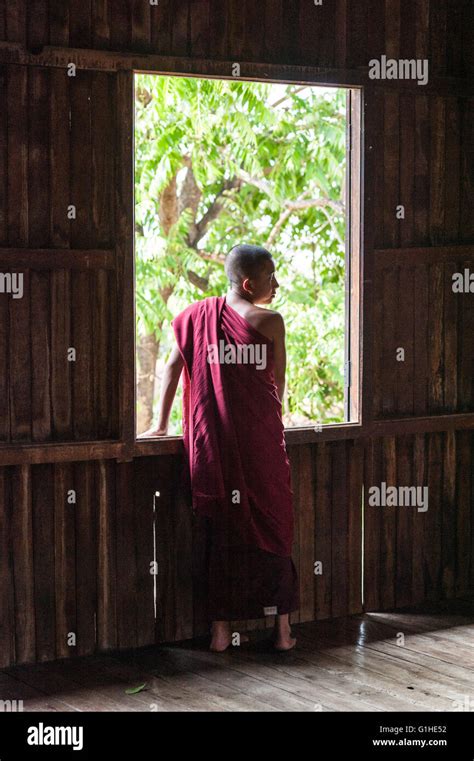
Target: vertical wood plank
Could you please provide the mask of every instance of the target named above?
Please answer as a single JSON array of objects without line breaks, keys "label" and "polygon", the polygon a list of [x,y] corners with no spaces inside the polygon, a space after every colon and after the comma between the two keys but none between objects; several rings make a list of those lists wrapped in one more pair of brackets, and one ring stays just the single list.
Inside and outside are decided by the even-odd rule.
[{"label": "vertical wood plank", "polygon": [[383,333],[379,338],[383,343],[381,350],[382,362],[382,411],[384,417],[393,416],[396,410],[396,379],[397,367],[396,350],[399,345],[397,331],[398,323],[397,319],[399,286],[398,281],[398,268],[389,267],[383,270],[383,302],[384,306],[383,327]]},{"label": "vertical wood plank", "polygon": [[[156,642],[173,640],[176,629],[175,569],[176,555],[174,541],[174,534],[172,518],[174,479],[174,458],[169,456],[159,458],[159,464],[156,474],[156,483],[159,494],[155,499],[155,517],[156,555],[158,564],[157,595]],[[206,599],[202,596],[195,601],[202,606],[201,610],[196,612],[198,621],[204,623],[206,619],[205,613],[202,608],[206,606]],[[205,533],[200,537],[204,540]],[[202,545],[197,551],[202,551]],[[199,570],[204,571],[204,567]]]},{"label": "vertical wood plank", "polygon": [[455,242],[459,240],[460,201],[461,182],[460,107],[459,98],[447,98],[446,103],[446,135],[445,146],[446,154],[445,163],[446,167],[445,190],[445,241],[450,242]]},{"label": "vertical wood plank", "polygon": [[171,33],[172,43],[172,55],[177,56],[186,56],[190,54],[189,45],[190,11],[190,0],[176,0],[173,4],[173,9]]},{"label": "vertical wood plank", "polygon": [[312,0],[301,0],[300,5],[299,32],[299,41],[302,63],[314,66],[333,66],[335,62],[335,45],[336,9],[333,3],[323,3],[316,6]]},{"label": "vertical wood plank", "polygon": [[97,546],[98,558],[97,639],[98,649],[103,650],[117,647],[117,612],[116,607],[117,583],[116,554],[116,516],[115,473],[116,463],[108,460],[100,460],[98,464],[98,538]]},{"label": "vertical wood plank", "polygon": [[[458,394],[458,411],[467,411],[473,409],[474,401],[474,301],[470,292],[452,294],[452,297],[456,300],[459,318],[458,328],[459,338],[458,363],[458,380],[457,384]],[[456,271],[464,274],[465,270],[472,272],[472,261],[457,262]]]},{"label": "vertical wood plank", "polygon": [[111,436],[110,400],[111,374],[115,367],[110,363],[111,357],[110,347],[108,306],[109,290],[109,280],[107,271],[100,270],[92,274],[94,280],[92,314],[92,333],[94,337],[94,355],[92,388],[94,396],[94,413],[97,436],[101,439]]},{"label": "vertical wood plank", "polygon": [[[5,107],[2,111],[0,118],[0,241],[3,246],[7,245],[8,235],[8,221],[7,217],[8,199],[8,134],[7,127],[8,109]],[[8,70],[6,66],[0,66],[0,98],[2,103],[7,104]]]},{"label": "vertical wood plank", "polygon": [[61,0],[49,0],[49,44],[56,46],[67,47],[69,43],[69,4]]},{"label": "vertical wood plank", "polygon": [[300,56],[298,43],[299,29],[299,7],[300,3],[306,0],[293,0],[292,4],[284,3],[283,28],[282,51],[280,62],[286,64],[293,63],[300,64]]},{"label": "vertical wood plank", "polygon": [[[137,574],[136,578],[137,588],[137,642],[138,646],[153,644],[155,637],[154,595],[154,576],[151,572],[154,558],[153,535],[153,526],[154,520],[153,507],[154,493],[156,488],[155,475],[156,468],[154,458],[139,458],[133,462],[133,492],[135,519],[133,539],[135,544],[136,552]],[[178,541],[172,546],[176,555],[180,554],[182,549]],[[178,609],[181,609],[181,601],[177,600]],[[188,547],[188,554],[192,549]]]},{"label": "vertical wood plank", "polygon": [[109,21],[110,29],[110,48],[114,50],[129,50],[131,39],[131,27],[130,4],[129,0],[114,0],[110,7]]},{"label": "vertical wood plank", "polygon": [[71,332],[72,344],[76,352],[76,357],[72,365],[73,399],[73,416],[74,438],[78,440],[92,439],[96,436],[97,422],[94,415],[94,394],[93,385],[94,371],[93,360],[96,337],[91,342],[92,332],[92,315],[95,296],[94,291],[94,272],[71,272],[72,328]]},{"label": "vertical wood plank", "polygon": [[49,4],[43,0],[29,0],[27,11],[27,40],[28,48],[33,51],[40,50],[43,46],[48,44],[49,40]]},{"label": "vertical wood plank", "polygon": [[53,499],[54,490],[52,465],[34,465],[31,470],[31,479],[33,527],[33,535],[34,591],[36,618],[36,661],[40,662],[54,659],[56,655],[55,588],[55,543]]},{"label": "vertical wood plank", "polygon": [[[300,540],[300,528],[303,509],[300,500],[300,476],[301,472],[300,465],[300,461],[301,447],[289,447],[288,450],[291,472],[291,487],[294,493],[293,503],[294,507],[294,531],[293,560],[297,571],[301,597],[302,587],[301,564],[302,562]],[[290,613],[290,623],[297,623],[300,621],[301,609]],[[270,628],[273,624],[273,617],[266,616],[266,628]]]},{"label": "vertical wood plank", "polygon": [[75,462],[76,506],[75,505],[76,560],[77,604],[77,655],[84,655],[89,654],[95,651],[97,642],[97,541],[98,532],[97,528],[98,518],[96,503],[96,483],[95,474],[97,466],[95,462]]},{"label": "vertical wood plank", "polygon": [[[176,556],[176,598],[177,604],[176,627],[176,637],[181,640],[188,639],[193,636],[193,575],[192,552],[192,517],[190,503],[190,496],[183,484],[181,477],[182,473],[183,461],[182,457],[176,457],[174,479],[175,484],[173,514],[175,543],[178,549]],[[154,471],[153,459],[150,464]]]},{"label": "vertical wood plank", "polygon": [[15,626],[12,539],[12,508],[9,491],[9,485],[10,469],[0,467],[0,607],[2,618],[2,625],[0,629],[0,667],[7,667],[15,662]]},{"label": "vertical wood plank", "polygon": [[133,462],[124,462],[116,465],[116,577],[115,584],[117,592],[117,647],[122,648],[136,647],[138,642],[137,631],[137,578],[136,551],[134,539],[135,526],[133,492]]},{"label": "vertical wood plank", "polygon": [[428,413],[428,342],[429,326],[428,303],[428,269],[426,265],[414,267],[414,291],[416,295],[414,307],[414,324],[415,328],[414,341],[414,414],[419,416]]},{"label": "vertical wood plank", "polygon": [[10,361],[9,368],[11,441],[31,441],[32,382],[31,347],[30,274],[29,270],[19,271],[15,269],[17,276],[23,277],[23,298],[17,298],[9,297],[9,323],[10,327],[9,346],[14,347],[14,351],[10,350],[9,355]]},{"label": "vertical wood plank", "polygon": [[374,332],[373,382],[373,415],[376,419],[382,417],[383,413],[383,400],[384,396],[383,377],[383,371],[386,366],[384,361],[385,345],[383,340],[384,330],[384,316],[385,314],[383,296],[384,292],[384,269],[376,266],[374,276],[374,285],[373,324],[378,326],[378,330]]},{"label": "vertical wood plank", "polygon": [[399,139],[399,104],[400,94],[391,92],[384,92],[384,136],[385,140],[384,149],[384,242],[386,247],[398,247],[400,240],[400,222],[396,216],[396,208],[400,203],[400,162]]},{"label": "vertical wood plank", "polygon": [[[363,338],[362,369],[363,388],[362,413],[367,421],[382,415],[382,368],[383,354],[379,339],[383,323],[383,278],[375,260],[374,247],[383,245],[384,185],[383,139],[384,123],[383,93],[373,89],[364,96],[365,104],[363,130],[363,182],[361,206],[361,217],[363,225],[362,280],[363,309],[362,322]],[[378,325],[380,330],[374,331],[374,325]]]},{"label": "vertical wood plank", "polygon": [[456,562],[455,595],[463,595],[469,590],[471,581],[470,568],[472,564],[471,547],[471,541],[473,526],[471,511],[471,480],[469,476],[471,469],[471,449],[472,431],[457,431],[456,436],[456,497],[455,512]]},{"label": "vertical wood plank", "polygon": [[441,496],[443,459],[442,454],[442,433],[433,433],[428,436],[428,472],[429,506],[426,515],[424,541],[424,566],[426,599],[431,600],[439,599],[441,586],[441,542],[442,508]]},{"label": "vertical wood plank", "polygon": [[[29,73],[28,90],[29,131],[28,140],[28,173],[29,245],[42,248],[49,246],[49,218],[50,196],[48,107],[50,94],[49,81],[49,72],[41,69],[31,69]],[[34,441],[46,441],[51,435],[50,360],[49,308],[50,280],[49,273],[30,271],[31,348],[32,390],[32,437]],[[31,13],[36,10],[32,6]]]},{"label": "vertical wood plank", "polygon": [[400,97],[400,198],[399,202],[404,208],[404,219],[399,221],[400,231],[400,246],[405,247],[412,245],[414,241],[415,171],[415,97],[402,95]]},{"label": "vertical wood plank", "polygon": [[[0,417],[0,441],[8,441],[10,434],[9,385],[8,377],[9,363],[8,355],[9,337],[9,304],[8,297],[3,296],[0,300],[0,368],[0,408],[5,412]],[[0,116],[0,240],[3,246],[8,244],[8,138],[7,107]],[[6,67],[0,67],[0,97],[3,103],[7,102],[8,73]]]},{"label": "vertical wood plank", "polygon": [[446,0],[430,0],[430,66],[432,73],[432,77],[436,75],[440,76],[446,73],[447,20],[448,10]]},{"label": "vertical wood plank", "polygon": [[396,362],[396,372],[397,380],[396,384],[397,392],[396,408],[399,415],[412,415],[414,408],[414,371],[415,337],[416,332],[424,326],[415,324],[415,303],[417,295],[414,289],[415,277],[415,268],[402,265],[399,269],[399,300],[397,314],[397,334],[398,346],[404,349],[405,355],[404,361]]},{"label": "vertical wood plank", "polygon": [[113,246],[114,214],[113,194],[114,186],[115,133],[114,116],[115,107],[113,93],[115,83],[110,75],[95,71],[91,76],[91,171],[91,238],[94,245],[98,248],[108,248]]},{"label": "vertical wood plank", "polygon": [[428,389],[429,411],[434,412],[441,410],[444,404],[443,391],[444,370],[443,365],[444,325],[443,319],[444,311],[444,284],[443,280],[444,272],[442,264],[434,264],[428,266],[429,276],[429,309],[428,338],[429,376]]},{"label": "vertical wood plank", "polygon": [[458,391],[457,387],[458,371],[458,306],[460,305],[459,294],[453,293],[452,287],[453,283],[452,276],[458,269],[456,264],[446,262],[444,265],[444,271],[443,275],[444,283],[444,377],[443,381],[444,391],[444,408],[445,412],[455,412],[457,409],[457,401]]},{"label": "vertical wood plank", "polygon": [[159,5],[151,7],[151,35],[152,49],[156,54],[167,55],[171,55],[171,26],[172,0],[160,0]]},{"label": "vertical wood plank", "polygon": [[76,647],[72,643],[71,633],[77,634],[76,579],[76,533],[75,528],[77,503],[70,501],[75,487],[73,463],[56,463],[54,467],[54,544],[55,566],[56,630],[56,657],[61,658],[69,657],[76,653]]},{"label": "vertical wood plank", "polygon": [[433,97],[430,102],[431,132],[430,161],[430,241],[431,245],[438,245],[444,242],[445,238],[444,228],[445,220],[445,201],[444,197],[446,173],[445,157],[446,103],[443,97]]},{"label": "vertical wood plank", "polygon": [[415,24],[416,40],[416,58],[423,59],[429,58],[429,21],[430,0],[416,0],[416,20]]},{"label": "vertical wood plank", "polygon": [[7,0],[6,5],[6,24],[7,40],[11,42],[17,42],[25,45],[27,40],[26,0]]},{"label": "vertical wood plank", "polygon": [[400,53],[401,35],[401,0],[385,0],[385,15],[386,19],[385,30],[385,53],[388,58],[398,58]]},{"label": "vertical wood plank", "polygon": [[72,47],[85,48],[91,47],[92,39],[92,0],[69,0],[69,44]]},{"label": "vertical wood plank", "polygon": [[368,65],[367,50],[367,46],[368,38],[367,34],[368,30],[368,7],[367,3],[361,3],[356,0],[347,0],[347,63],[350,68],[355,68]]},{"label": "vertical wood plank", "polygon": [[474,216],[472,213],[472,198],[474,194],[474,98],[462,99],[461,114],[461,201],[460,224],[460,235],[459,242],[465,241],[470,243],[474,236]]},{"label": "vertical wood plank", "polygon": [[331,611],[332,617],[347,616],[349,596],[349,585],[348,581],[349,567],[348,549],[349,545],[348,528],[348,482],[347,442],[343,441],[332,444],[332,551],[331,574],[332,598]]},{"label": "vertical wood plank", "polygon": [[278,62],[282,54],[283,40],[283,27],[285,15],[283,5],[283,0],[263,0],[262,4],[262,8],[264,12],[264,35],[265,51],[264,55],[266,60],[270,62]]},{"label": "vertical wood plank", "polygon": [[415,132],[415,177],[414,200],[414,240],[420,245],[429,245],[429,201],[430,195],[429,174],[430,170],[429,165],[430,135],[429,98],[425,96],[415,96],[415,117],[416,121]]},{"label": "vertical wood plank", "polygon": [[[345,68],[347,64],[347,49],[348,27],[347,4],[347,0],[336,0],[335,9],[335,66],[339,68]],[[371,46],[368,48],[372,50]]]},{"label": "vertical wood plank", "polygon": [[457,511],[456,494],[456,462],[457,452],[455,431],[449,431],[444,434],[443,463],[442,500],[441,535],[441,560],[442,564],[441,575],[442,592],[448,599],[453,597],[455,592],[456,556],[456,515]]},{"label": "vertical wood plank", "polygon": [[[397,607],[412,605],[412,579],[413,533],[414,517],[417,507],[410,504],[388,509],[396,510],[396,572],[395,599]],[[396,453],[397,459],[397,479],[393,484],[399,487],[410,487],[414,486],[413,469],[413,438],[404,436],[397,439]]]},{"label": "vertical wood plank", "polygon": [[209,0],[194,0],[190,4],[190,49],[192,57],[197,57],[208,58],[211,50],[210,27],[210,4]]},{"label": "vertical wood plank", "polygon": [[31,323],[31,367],[32,371],[31,384],[32,395],[31,410],[32,440],[38,442],[50,440],[52,427],[51,414],[51,390],[50,386],[51,374],[51,344],[50,321],[50,297],[51,293],[50,272],[30,272]]},{"label": "vertical wood plank", "polygon": [[49,131],[50,141],[50,178],[51,176],[49,207],[50,229],[50,239],[52,247],[69,248],[69,230],[70,224],[67,213],[68,205],[73,202],[70,196],[70,142],[69,119],[70,110],[69,93],[70,86],[66,72],[61,69],[51,69],[49,73],[50,81],[49,101],[50,105]]},{"label": "vertical wood plank", "polygon": [[314,561],[322,563],[322,573],[315,575],[316,589],[316,619],[330,618],[331,612],[332,589],[331,584],[332,542],[331,509],[331,496],[332,468],[331,455],[328,443],[321,443],[316,446],[316,485],[315,504],[316,508],[315,519],[315,537],[314,541],[315,549]]},{"label": "vertical wood plank", "polygon": [[[71,223],[71,246],[89,248],[92,241],[92,125],[91,102],[91,74],[87,72],[78,72],[71,86],[71,202],[76,208],[76,218]],[[96,424],[93,406],[93,348],[91,342],[92,330],[93,272],[71,272],[72,334],[72,345],[76,351],[76,359],[72,363],[74,435],[76,439],[84,439],[93,438]]]},{"label": "vertical wood plank", "polygon": [[117,72],[116,107],[116,163],[115,168],[116,186],[115,203],[117,268],[116,273],[117,302],[120,310],[118,319],[119,375],[120,380],[119,403],[121,430],[121,437],[130,449],[135,439],[135,308],[134,277],[133,181],[134,175],[133,137],[134,125],[134,85],[132,72]]},{"label": "vertical wood plank", "polygon": [[150,25],[151,21],[150,14],[150,4],[141,0],[132,0],[130,13],[131,15],[131,41],[133,50],[140,52],[149,52],[151,45],[151,32]]},{"label": "vertical wood plank", "polygon": [[299,523],[299,550],[300,560],[299,565],[300,581],[300,622],[314,620],[315,602],[314,548],[315,523],[314,518],[314,491],[313,468],[314,455],[313,448],[309,445],[299,447],[299,463],[298,498],[300,514]]},{"label": "vertical wood plank", "polygon": [[380,568],[381,560],[380,554],[381,538],[381,508],[370,504],[371,487],[380,487],[382,479],[382,439],[369,439],[364,465],[364,595],[364,611],[379,610],[381,602]]},{"label": "vertical wood plank", "polygon": [[[389,505],[381,505],[380,509],[381,517],[380,574],[380,601],[382,610],[394,607],[395,601],[396,555],[396,507]],[[382,480],[389,486],[397,486],[397,462],[396,441],[395,437],[388,437],[382,440],[383,474]]]},{"label": "vertical wood plank", "polygon": [[[414,515],[413,524],[413,540],[412,547],[413,551],[412,560],[412,604],[416,604],[423,601],[425,591],[424,580],[423,549],[425,529],[426,513],[416,511]],[[426,453],[425,434],[417,434],[414,438],[413,465],[414,485],[418,488],[424,488],[427,484]]]},{"label": "vertical wood plank", "polygon": [[110,47],[110,16],[112,16],[114,3],[109,0],[93,0],[92,5],[92,33],[93,47],[96,49],[106,49]]},{"label": "vertical wood plank", "polygon": [[349,469],[348,498],[348,566],[347,570],[348,578],[348,607],[347,614],[352,615],[362,611],[362,603],[361,587],[362,581],[362,522],[363,518],[362,511],[362,488],[364,477],[364,446],[362,442],[355,441],[348,443]]},{"label": "vertical wood plank", "polygon": [[66,270],[57,270],[51,273],[51,406],[53,438],[60,440],[70,439],[72,435],[72,363],[68,361],[68,350],[72,345],[71,316],[70,272]]},{"label": "vertical wood plank", "polygon": [[36,652],[36,641],[35,634],[36,614],[34,604],[34,570],[32,549],[33,543],[31,476],[31,467],[27,465],[17,465],[13,470],[11,487],[12,505],[12,546],[15,610],[15,626],[16,660],[17,664],[34,661]]}]

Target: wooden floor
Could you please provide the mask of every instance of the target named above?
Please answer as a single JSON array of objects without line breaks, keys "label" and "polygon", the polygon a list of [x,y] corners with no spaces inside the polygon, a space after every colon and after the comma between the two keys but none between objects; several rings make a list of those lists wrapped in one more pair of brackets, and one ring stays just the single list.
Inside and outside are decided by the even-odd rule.
[{"label": "wooden floor", "polygon": [[[374,613],[342,619],[295,625],[294,631],[298,639],[297,648],[291,653],[274,653],[269,649],[268,632],[250,632],[251,642],[224,654],[209,654],[205,640],[53,662],[39,665],[14,667],[0,672],[0,700],[23,700],[23,711],[381,711],[454,711],[474,709],[474,601],[468,599],[395,613]],[[126,690],[145,684],[145,688],[134,694],[127,694]]]}]

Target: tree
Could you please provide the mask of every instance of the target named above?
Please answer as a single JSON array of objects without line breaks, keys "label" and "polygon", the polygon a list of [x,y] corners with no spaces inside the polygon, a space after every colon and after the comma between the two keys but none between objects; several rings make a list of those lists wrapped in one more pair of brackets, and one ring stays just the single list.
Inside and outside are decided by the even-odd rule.
[{"label": "tree", "polygon": [[304,424],[309,420],[342,420],[343,382],[342,377],[344,329],[344,222],[345,92],[307,87],[149,75],[138,75],[136,93],[136,193],[138,397],[138,431],[143,431],[152,423],[158,365],[171,346],[170,318],[190,302],[211,295],[222,295],[227,287],[223,264],[226,252],[238,242],[255,242],[270,248],[276,260],[281,287],[278,304],[288,324],[288,379],[285,407],[286,424]]}]

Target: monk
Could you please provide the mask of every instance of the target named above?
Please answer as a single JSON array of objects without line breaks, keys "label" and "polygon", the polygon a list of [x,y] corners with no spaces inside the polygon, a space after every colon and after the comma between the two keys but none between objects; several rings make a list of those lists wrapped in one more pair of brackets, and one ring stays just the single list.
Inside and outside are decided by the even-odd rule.
[{"label": "monk", "polygon": [[183,437],[195,518],[203,522],[207,539],[207,583],[208,617],[211,624],[211,651],[224,651],[232,642],[231,621],[275,615],[273,643],[277,650],[291,650],[296,642],[291,633],[289,613],[299,608],[297,573],[291,555],[293,536],[293,505],[289,463],[286,451],[282,414],[286,361],[284,320],[278,312],[259,306],[271,304],[278,288],[274,260],[266,249],[252,245],[237,245],[226,257],[225,268],[230,285],[225,297],[210,297],[190,305],[172,321],[176,342],[164,371],[157,427],[145,432],[144,436],[167,436],[169,417],[180,376],[183,372]]}]

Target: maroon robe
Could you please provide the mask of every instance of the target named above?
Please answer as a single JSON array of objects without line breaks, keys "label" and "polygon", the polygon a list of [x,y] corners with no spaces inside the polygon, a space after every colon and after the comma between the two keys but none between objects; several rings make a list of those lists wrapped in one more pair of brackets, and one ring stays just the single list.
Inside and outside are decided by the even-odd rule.
[{"label": "maroon robe", "polygon": [[188,463],[194,515],[206,524],[209,616],[212,620],[260,617],[271,612],[285,613],[298,608],[297,574],[291,556],[293,537],[293,505],[289,463],[286,451],[280,401],[274,379],[273,342],[261,333],[227,303],[225,297],[211,297],[190,305],[172,321],[178,346],[184,359],[183,378],[183,436]]}]

